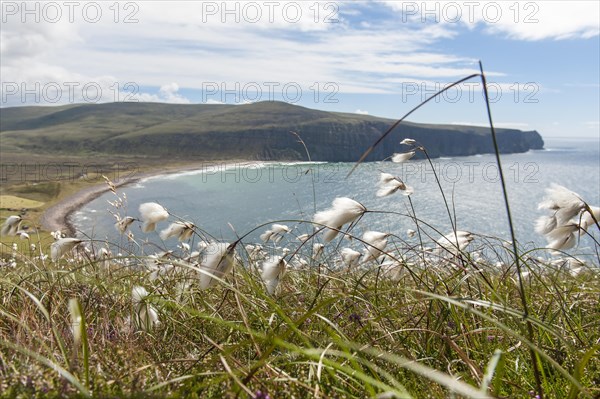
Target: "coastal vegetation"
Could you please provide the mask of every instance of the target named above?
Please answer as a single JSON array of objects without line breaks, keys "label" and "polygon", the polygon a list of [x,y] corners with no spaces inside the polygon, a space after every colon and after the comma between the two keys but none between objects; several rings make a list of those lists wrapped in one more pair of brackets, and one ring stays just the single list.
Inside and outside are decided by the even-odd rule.
[{"label": "coastal vegetation", "polygon": [[[336,198],[329,208],[316,210],[312,218],[301,220],[268,220],[227,243],[153,200],[133,206],[110,178],[102,177],[112,195],[111,212],[119,238],[115,243],[84,236],[70,237],[57,230],[46,237],[19,234],[24,218],[3,214],[4,231],[14,242],[4,245],[0,311],[0,391],[4,397],[245,397],[262,399],[283,397],[362,398],[593,398],[600,394],[599,325],[600,264],[600,209],[566,187],[551,186],[540,208],[548,211],[537,223],[537,231],[548,238],[547,248],[525,249],[520,243],[462,230],[457,226],[451,199],[438,182],[440,203],[453,229],[447,232],[414,212],[411,183],[382,170],[379,181],[370,182],[374,195],[405,202],[407,213],[392,213],[413,223],[409,231],[375,231],[368,228],[369,218],[387,211],[345,196]],[[397,141],[386,156],[399,163],[440,155],[419,137],[379,133],[377,142],[354,158],[360,161],[378,156],[387,137]],[[585,260],[570,252],[582,236],[591,238],[595,250]],[[176,251],[147,242],[150,234],[178,245]],[[501,132],[495,132],[492,123],[493,149],[500,163]],[[313,156],[304,136],[294,136],[301,150]],[[261,232],[261,243],[247,240],[252,232]],[[512,230],[510,209],[505,190],[508,220]]]},{"label": "coastal vegetation", "polygon": [[[142,158],[196,161],[201,160],[305,160],[305,150],[289,132],[294,131],[301,135],[314,161],[343,162],[355,162],[362,154],[363,150],[373,143],[395,121],[374,116],[321,111],[276,101],[265,101],[251,104],[233,105],[130,103],[87,104],[50,107],[18,107],[3,109],[0,127],[3,152],[103,157],[128,156]],[[472,155],[494,152],[487,128],[474,126],[423,124],[405,122],[392,132],[367,160],[381,160],[402,149],[399,143],[403,137],[413,137],[425,145],[431,157]],[[543,148],[543,141],[538,132],[512,129],[497,129],[500,153],[514,153]]]}]

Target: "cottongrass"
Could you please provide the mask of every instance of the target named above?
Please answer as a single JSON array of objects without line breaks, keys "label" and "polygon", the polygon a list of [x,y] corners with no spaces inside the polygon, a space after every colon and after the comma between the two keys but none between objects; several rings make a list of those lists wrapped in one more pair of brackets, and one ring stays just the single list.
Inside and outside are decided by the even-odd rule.
[{"label": "cottongrass", "polygon": [[52,243],[50,247],[51,259],[52,261],[57,262],[61,258],[68,252],[70,251],[82,242],[82,239],[75,238],[65,237],[67,238],[62,238]]},{"label": "cottongrass", "polygon": [[263,263],[263,268],[261,276],[266,286],[267,292],[271,295],[273,295],[276,289],[279,282],[285,273],[287,264],[283,257],[279,256],[274,256],[269,259]]},{"label": "cottongrass", "polygon": [[[221,397],[247,387],[250,392],[267,391],[286,397],[336,396],[373,397],[391,391],[401,398],[405,389],[415,397],[447,398],[454,391],[457,397],[524,397],[531,388],[531,367],[524,359],[526,347],[519,332],[522,320],[513,301],[517,294],[513,267],[505,259],[490,259],[482,253],[473,254],[481,273],[455,273],[451,257],[442,262],[411,247],[387,232],[367,231],[344,244],[365,249],[363,261],[360,252],[350,247],[332,250],[319,262],[341,262],[346,268],[326,267],[322,274],[308,267],[318,236],[291,245],[306,246],[306,251],[277,247],[262,261],[243,258],[248,263],[235,267],[237,243],[201,242],[202,255],[188,263],[179,259],[191,249],[185,246],[151,255],[153,265],[166,271],[153,276],[112,259],[112,268],[80,268],[87,260],[74,264],[73,279],[51,276],[47,289],[56,284],[67,298],[83,289],[82,304],[90,321],[87,331],[90,337],[90,368],[95,394],[107,393],[117,397],[156,393],[160,396],[187,395],[195,391],[202,397]],[[528,271],[525,275],[529,299],[547,311],[554,322],[540,321],[540,329],[548,334],[535,343],[543,355],[563,349],[566,359],[559,364],[579,364],[582,354],[597,337],[590,329],[579,328],[592,322],[598,313],[593,304],[599,289],[597,273],[588,265],[566,259],[550,264],[527,259]],[[465,251],[469,246],[456,248],[456,238],[482,249],[478,236],[462,230],[444,235],[444,251]],[[486,367],[497,348],[506,367],[493,379],[495,388],[480,389]],[[552,364],[547,364],[553,374],[546,390],[556,389],[556,397],[568,397],[572,382]],[[576,312],[559,306],[554,294],[566,301],[578,301]],[[260,244],[243,244],[248,254],[268,253]],[[590,376],[581,376],[583,387],[589,391],[593,385]],[[563,343],[572,340],[578,343],[573,351]],[[559,284],[554,291],[544,293],[543,287]],[[499,240],[493,251],[507,251]],[[585,370],[596,370],[597,362],[592,360]],[[122,309],[131,309],[128,323]],[[482,273],[492,284],[483,284]],[[90,281],[90,289],[78,281]],[[106,253],[99,249],[96,260]],[[424,368],[412,372],[411,365]],[[33,311],[27,322],[36,319]],[[19,342],[27,346],[25,335]],[[70,367],[77,372],[77,362]],[[260,261],[259,269],[251,266]],[[575,332],[567,326],[574,323]],[[228,363],[230,371],[222,369]]]},{"label": "cottongrass", "polygon": [[5,221],[0,229],[0,235],[7,235],[12,236],[16,235],[22,220],[21,216],[17,215],[10,215]]},{"label": "cottongrass", "polygon": [[314,243],[313,246],[312,260],[317,260],[320,258],[323,253],[325,246],[324,244],[320,243]]},{"label": "cottongrass", "polygon": [[[283,397],[410,397],[523,397],[532,389],[533,372],[524,355],[531,347],[552,376],[545,381],[546,393],[556,390],[556,397],[592,396],[594,371],[600,366],[591,351],[599,336],[590,327],[598,316],[595,302],[600,291],[598,269],[575,257],[564,257],[550,262],[531,253],[523,255],[525,295],[536,307],[528,316],[540,331],[534,343],[521,336],[523,315],[518,309],[519,289],[510,250],[505,243],[461,230],[452,231],[438,239],[420,224],[406,231],[407,237],[428,237],[430,250],[417,247],[392,233],[369,230],[368,217],[358,222],[368,209],[356,200],[336,197],[330,209],[315,213],[315,234],[304,234],[276,245],[303,224],[291,226],[273,223],[262,238],[269,244],[206,241],[190,222],[173,222],[159,234],[163,240],[174,238],[184,241],[171,251],[161,250],[149,256],[112,256],[108,248],[102,247],[95,253],[69,254],[83,240],[62,237],[50,246],[53,260],[67,266],[58,273],[36,270],[34,261],[21,265],[35,272],[17,273],[5,281],[22,281],[20,275],[28,275],[32,293],[12,288],[20,302],[30,307],[25,319],[15,318],[17,305],[9,301],[0,305],[13,331],[0,330],[1,339],[8,334],[20,337],[11,348],[26,360],[39,351],[52,370],[66,370],[61,375],[85,397],[86,387],[118,397],[156,392],[161,396],[187,396],[194,392],[203,398],[274,392]],[[60,330],[41,345],[27,335],[48,325],[46,306],[54,306],[62,298],[81,297],[83,308],[71,308],[72,326],[79,322],[84,307],[90,322],[87,330],[73,331],[75,343],[89,333],[93,366],[80,385],[77,358],[64,347]],[[557,223],[548,233],[563,234],[561,228],[577,223],[577,229],[568,233],[578,235],[593,224],[597,208],[576,204],[575,196],[559,188],[559,199],[550,206]],[[154,202],[140,209],[144,224],[155,224],[169,217],[165,209]],[[345,225],[353,225],[338,244],[326,246]],[[392,175],[380,175],[380,184],[387,185],[398,180]],[[106,267],[85,267],[93,261]],[[492,363],[507,364],[490,371]],[[29,328],[28,324],[39,318],[43,321]],[[194,238],[201,240],[191,253]],[[589,370],[589,375],[574,370]]]},{"label": "cottongrass", "polygon": [[454,256],[456,256],[463,251],[464,251],[474,238],[471,232],[459,230],[455,232],[451,232],[441,237],[436,241],[438,253],[448,253]]},{"label": "cottongrass", "polygon": [[383,197],[391,195],[397,192],[401,192],[403,195],[408,196],[414,193],[414,189],[412,187],[408,186],[401,180],[399,178],[387,173],[381,173],[379,183],[380,189],[376,192],[377,197]]},{"label": "cottongrass", "polygon": [[338,197],[333,200],[332,207],[326,210],[316,213],[313,220],[316,224],[328,227],[323,236],[324,242],[330,242],[337,236],[338,232],[337,230],[341,230],[344,225],[352,223],[367,212],[366,207],[360,203],[347,197]]},{"label": "cottongrass", "polygon": [[145,288],[140,286],[133,287],[131,296],[133,309],[133,325],[136,330],[140,330],[148,332],[151,331],[160,324],[160,323],[157,311],[153,305],[148,302],[149,294]]},{"label": "cottongrass", "polygon": [[538,205],[538,209],[548,210],[550,214],[542,216],[536,221],[535,229],[537,233],[545,235],[548,242],[547,247],[552,250],[557,251],[573,248],[578,242],[578,237],[587,233],[588,228],[597,223],[600,218],[600,208],[594,206],[590,206],[582,199],[580,195],[562,186],[553,183],[546,191],[547,197]]},{"label": "cottongrass", "polygon": [[156,224],[167,219],[168,219],[169,215],[168,211],[164,207],[157,203],[151,202],[149,203],[142,203],[139,207],[139,211],[141,215],[141,220],[143,221],[142,232],[147,233],[156,230]]},{"label": "cottongrass", "polygon": [[291,232],[288,226],[280,224],[273,224],[270,229],[264,232],[260,237],[264,242],[272,241],[277,244],[282,240],[285,234]]},{"label": "cottongrass", "polygon": [[390,235],[389,233],[386,233],[374,231],[368,231],[363,234],[362,239],[367,245],[364,251],[362,262],[367,262],[375,259],[380,256],[387,245],[388,240],[387,240]]},{"label": "cottongrass", "polygon": [[115,224],[115,228],[121,233],[119,234],[124,234],[125,232],[129,227],[136,219],[130,216],[125,216],[127,217],[121,218],[117,217],[117,221]]},{"label": "cottongrass", "polygon": [[397,163],[403,163],[411,159],[417,153],[414,151],[408,151],[410,152],[402,153],[397,153],[393,154],[392,159],[391,157],[392,162]]},{"label": "cottongrass", "polygon": [[217,282],[216,278],[222,279],[232,270],[235,263],[235,245],[227,243],[210,243],[206,248],[204,252],[205,256],[199,267],[200,271],[199,273],[200,289],[203,290],[215,285]]},{"label": "cottongrass", "polygon": [[351,268],[357,265],[358,265],[360,259],[361,253],[351,248],[344,248],[340,251],[341,259],[342,263],[349,268]]},{"label": "cottongrass", "polygon": [[185,241],[190,239],[194,232],[195,225],[190,222],[182,222],[178,221],[173,223],[172,223],[165,229],[160,232],[159,236],[163,241],[173,237],[177,238],[180,241]]}]

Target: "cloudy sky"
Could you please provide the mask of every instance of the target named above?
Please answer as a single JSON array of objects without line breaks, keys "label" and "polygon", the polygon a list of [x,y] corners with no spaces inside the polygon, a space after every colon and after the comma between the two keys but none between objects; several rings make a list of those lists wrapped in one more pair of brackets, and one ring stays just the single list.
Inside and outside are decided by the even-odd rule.
[{"label": "cloudy sky", "polygon": [[[545,137],[600,137],[600,6],[598,1],[329,1],[307,1],[138,1],[104,2],[62,1],[42,2],[2,1],[0,40],[1,106],[8,106],[125,101],[154,101],[176,103],[244,103],[277,99],[312,108],[397,118],[447,84],[478,71],[478,60],[482,60],[490,86],[496,125],[538,131]],[[410,120],[429,123],[486,124],[480,80],[473,79],[418,111]]]}]

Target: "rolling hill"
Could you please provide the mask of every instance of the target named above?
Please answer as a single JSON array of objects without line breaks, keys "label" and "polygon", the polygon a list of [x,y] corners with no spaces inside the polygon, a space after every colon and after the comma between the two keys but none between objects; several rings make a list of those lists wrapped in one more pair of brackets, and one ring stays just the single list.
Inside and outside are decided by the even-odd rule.
[{"label": "rolling hill", "polygon": [[[24,107],[2,108],[0,112],[0,135],[3,152],[76,155],[97,154],[134,154],[158,157],[176,157],[180,159],[199,159],[306,160],[305,150],[291,131],[297,132],[306,143],[312,159],[316,161],[354,161],[395,121],[372,116],[321,111],[280,102],[261,102],[244,105],[188,105],[132,102],[128,103],[80,104],[52,107]],[[400,126],[369,156],[368,160],[380,160],[405,149],[398,143],[405,137],[414,138],[426,146],[431,156],[459,156],[493,152],[491,136],[487,127],[406,123]],[[543,140],[536,131],[523,131],[512,129],[498,129],[498,139],[501,153],[514,153],[543,148]]]}]

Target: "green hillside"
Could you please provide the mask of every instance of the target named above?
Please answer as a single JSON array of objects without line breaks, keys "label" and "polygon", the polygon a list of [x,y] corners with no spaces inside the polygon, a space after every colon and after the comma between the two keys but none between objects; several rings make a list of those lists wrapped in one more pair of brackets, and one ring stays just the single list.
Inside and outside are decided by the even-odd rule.
[{"label": "green hillside", "polygon": [[[289,131],[298,132],[307,144],[313,160],[332,161],[353,161],[395,121],[364,115],[321,111],[280,102],[260,102],[246,105],[189,105],[150,103],[118,103],[71,105],[55,107],[15,107],[1,109],[0,129],[3,151],[46,154],[134,154],[153,156],[177,156],[183,159],[220,159],[235,158],[268,160],[277,159],[305,159],[303,148]],[[470,126],[444,125],[406,123],[394,131],[371,156],[371,160],[382,159],[402,149],[398,142],[405,137],[412,137],[422,142],[433,156],[453,156],[492,152],[489,129]],[[499,129],[500,148],[504,152],[520,152],[543,147],[543,141],[537,132],[526,132],[510,129]]]}]

